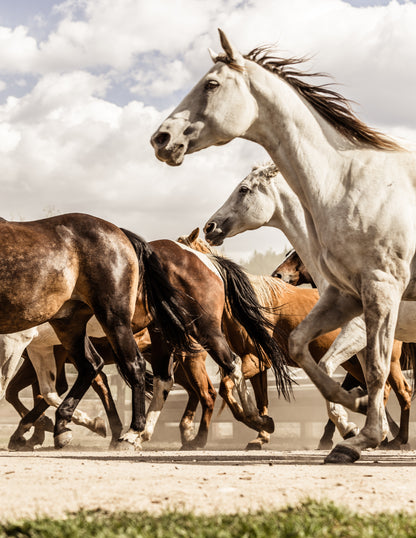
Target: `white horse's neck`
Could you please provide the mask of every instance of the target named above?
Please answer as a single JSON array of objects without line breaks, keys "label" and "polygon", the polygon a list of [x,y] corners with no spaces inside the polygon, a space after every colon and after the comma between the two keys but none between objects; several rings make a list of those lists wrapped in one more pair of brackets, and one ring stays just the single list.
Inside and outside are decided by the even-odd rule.
[{"label": "white horse's neck", "polygon": [[306,225],[308,217],[297,196],[282,177],[279,175],[265,182],[270,196],[275,201],[275,211],[271,219],[266,225],[269,226],[279,228],[286,236],[295,249],[310,273],[318,288],[322,292],[327,285],[327,281],[323,277],[316,263],[316,254],[319,248],[316,238],[312,237],[309,232],[310,226]]},{"label": "white horse's neck", "polygon": [[336,203],[340,193],[331,192],[331,185],[326,184],[326,179],[345,168],[348,158],[348,152],[353,146],[346,138],[342,136],[324,119],[283,79],[252,62],[247,62],[250,75],[251,87],[258,104],[258,118],[244,137],[260,144],[265,148],[301,201],[302,205],[310,211],[319,211],[319,206],[328,207],[328,203]]}]

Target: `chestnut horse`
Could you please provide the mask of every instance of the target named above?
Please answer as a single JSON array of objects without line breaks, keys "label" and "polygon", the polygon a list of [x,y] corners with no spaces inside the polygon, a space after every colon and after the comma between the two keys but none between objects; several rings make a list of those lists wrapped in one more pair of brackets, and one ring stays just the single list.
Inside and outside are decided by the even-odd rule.
[{"label": "chestnut horse", "polygon": [[[229,347],[221,330],[221,321],[225,304],[225,284],[232,303],[232,312],[241,322],[257,344],[259,355],[276,356],[276,361],[280,360],[278,355],[280,351],[274,340],[270,337],[266,329],[267,323],[248,280],[245,275],[237,265],[222,258],[204,256],[170,241],[153,241],[151,245],[153,254],[157,255],[161,270],[168,278],[170,289],[177,289],[189,315],[186,321],[190,334],[206,348],[222,369],[225,375],[230,375],[229,383],[236,386],[245,412],[251,421],[252,427],[258,430],[265,428],[269,431],[273,429],[273,421],[267,417],[259,417],[255,405],[250,402],[240,370],[239,365],[235,363],[236,356]],[[180,347],[173,348],[171,341],[151,323],[151,317],[147,316],[145,298],[149,303],[149,289],[144,296],[139,290],[132,322],[135,329],[140,329],[147,323],[152,342],[152,364],[154,375],[154,397],[148,409],[146,428],[141,436],[144,441],[150,438],[162,405],[173,383],[171,372],[171,354]],[[287,396],[290,385],[290,380],[283,363],[276,376],[282,393]],[[22,420],[26,431],[45,408],[44,403],[42,408],[27,415]],[[22,430],[18,428],[16,438],[22,437]]]},{"label": "chestnut horse", "polygon": [[311,275],[296,251],[292,248],[286,255],[282,263],[273,271],[272,276],[279,278],[289,284],[296,286],[304,284],[310,284],[312,288],[317,288],[317,287]]},{"label": "chestnut horse", "polygon": [[[252,284],[262,305],[267,308],[270,313],[270,317],[275,328],[274,337],[282,350],[287,350],[289,333],[302,321],[320,297],[316,289],[298,288],[272,277],[249,275]],[[251,378],[255,380],[253,386],[260,413],[267,413],[267,383],[265,367],[259,364],[249,339],[230,316],[224,316],[224,330],[232,346],[243,359],[243,372],[246,378]],[[398,448],[408,442],[408,426],[412,391],[402,374],[400,363],[402,343],[395,340],[392,356],[391,369],[386,388],[384,401],[386,402],[392,386],[399,401],[401,409],[400,428],[393,440],[386,445],[390,448]],[[340,331],[332,331],[331,333],[321,336],[312,342],[310,346],[312,355],[317,362],[323,356]],[[334,414],[331,418],[340,430],[341,435],[347,438],[357,433],[358,429],[342,415]],[[357,358],[353,357],[341,365],[365,387],[364,377]],[[202,252],[209,252],[213,249],[208,243],[198,237],[199,229],[195,229],[187,238],[188,245]],[[261,432],[250,448],[255,448],[268,441],[269,435],[265,432]],[[298,366],[286,355],[287,363],[291,366]],[[221,395],[226,399],[226,393],[220,388]],[[182,240],[186,241],[185,236]]]},{"label": "chestnut horse", "polygon": [[156,257],[144,241],[130,232],[124,232],[109,222],[84,214],[68,214],[30,222],[0,222],[0,333],[10,333],[27,330],[48,320],[78,371],[76,381],[57,411],[54,433],[55,445],[62,448],[72,436],[66,426],[80,400],[103,365],[103,361],[86,334],[86,325],[91,316],[95,315],[111,345],[120,371],[133,390],[131,430],[122,440],[131,441],[138,437],[145,424],[145,366],[132,334],[131,324],[137,296],[137,289],[140,281],[147,298],[148,311],[168,339],[182,348],[192,348],[180,304],[175,302],[178,294],[173,288],[163,288],[170,293],[161,296],[159,283],[163,283],[164,274],[156,272],[159,268]]}]

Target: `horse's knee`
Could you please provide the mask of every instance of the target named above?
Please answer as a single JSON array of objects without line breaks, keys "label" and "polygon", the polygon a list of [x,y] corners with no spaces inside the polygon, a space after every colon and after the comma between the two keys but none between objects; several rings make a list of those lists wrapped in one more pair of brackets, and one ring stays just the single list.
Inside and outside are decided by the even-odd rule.
[{"label": "horse's knee", "polygon": [[301,366],[303,362],[303,352],[305,347],[305,343],[296,329],[295,328],[289,336],[288,343],[288,347],[289,353],[291,357],[295,362]]}]

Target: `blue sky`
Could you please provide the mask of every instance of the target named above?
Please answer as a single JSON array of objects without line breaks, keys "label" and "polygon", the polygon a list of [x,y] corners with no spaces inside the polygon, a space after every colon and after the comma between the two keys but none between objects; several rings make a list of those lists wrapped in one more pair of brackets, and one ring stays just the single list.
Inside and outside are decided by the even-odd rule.
[{"label": "blue sky", "polygon": [[[0,173],[1,183],[0,214],[7,218],[24,219],[40,218],[56,212],[81,211],[97,215],[134,230],[148,239],[174,238],[202,226],[254,164],[267,159],[264,150],[246,141],[235,141],[221,148],[213,148],[188,158],[182,167],[174,170],[156,160],[149,143],[150,136],[160,122],[210,66],[207,47],[219,50],[217,27],[223,28],[243,53],[263,43],[277,43],[281,55],[308,55],[312,57],[309,68],[330,73],[344,95],[354,101],[357,114],[365,121],[391,134],[416,141],[416,108],[414,104],[416,81],[416,8],[415,2],[340,0],[245,0],[152,0],[66,0],[61,2],[48,0],[18,0],[0,3]],[[288,243],[279,231],[263,229],[230,240],[225,246],[226,253],[237,259],[248,256],[254,250],[286,250]]]}]

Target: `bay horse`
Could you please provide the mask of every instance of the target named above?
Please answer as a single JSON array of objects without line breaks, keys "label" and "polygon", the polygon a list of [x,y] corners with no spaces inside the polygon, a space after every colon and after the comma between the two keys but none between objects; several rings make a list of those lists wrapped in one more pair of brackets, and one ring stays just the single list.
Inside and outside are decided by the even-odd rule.
[{"label": "bay horse", "polygon": [[[130,442],[137,438],[145,426],[145,407],[144,398],[145,380],[144,363],[133,337],[131,322],[135,309],[139,281],[146,293],[148,311],[168,339],[183,348],[191,349],[192,345],[180,304],[175,302],[178,295],[175,289],[160,286],[165,282],[163,273],[158,272],[159,268],[156,257],[144,241],[130,232],[124,231],[109,222],[89,215],[72,213],[29,222],[0,222],[0,333],[10,333],[27,330],[48,321],[78,369],[78,375],[73,386],[57,410],[54,434],[55,446],[62,447],[70,441],[71,433],[67,426],[80,400],[103,365],[103,361],[86,335],[86,324],[94,313],[112,347],[117,363],[124,378],[133,388],[131,429],[121,439]],[[161,290],[170,291],[166,296],[161,295]]]},{"label": "bay horse", "polygon": [[[260,301],[272,314],[272,322],[275,328],[274,336],[283,350],[287,350],[289,334],[304,318],[320,298],[317,290],[298,288],[272,277],[248,275]],[[412,390],[404,377],[401,369],[402,347],[401,342],[396,341],[393,349],[390,372],[385,389],[384,404],[386,403],[392,386],[401,407],[400,429],[389,416],[389,425],[392,424],[394,439],[384,445],[390,449],[396,449],[407,444]],[[260,412],[267,412],[267,377],[265,369],[257,360],[249,339],[229,316],[224,316],[224,327],[227,337],[242,358],[245,377],[255,380],[253,387]],[[344,438],[358,434],[358,429],[339,408],[329,407],[330,419],[331,424],[335,424]],[[316,362],[322,357],[336,337],[337,331],[319,337],[311,345],[311,351]],[[356,357],[352,357],[342,365],[358,384],[365,388],[365,382],[362,370]],[[198,237],[200,229],[196,228],[189,236],[181,239],[188,245],[202,252],[208,252],[212,250],[207,242]],[[257,448],[269,439],[267,432],[261,432],[249,448]],[[330,447],[329,427],[320,445],[321,449]],[[414,354],[406,348],[410,355],[403,358],[412,361],[413,374],[415,375]],[[289,356],[285,356],[289,366],[297,366]],[[232,216],[230,215],[231,225],[235,224]],[[352,381],[349,377],[346,386]],[[226,401],[227,395],[221,394]]]},{"label": "bay horse", "polygon": [[[388,374],[394,338],[410,342],[408,306],[400,307],[401,300],[414,302],[416,298],[416,229],[414,208],[416,204],[416,153],[366,125],[353,114],[349,102],[338,93],[324,85],[313,84],[304,79],[311,75],[296,68],[303,60],[278,58],[269,47],[256,48],[244,57],[220,29],[223,54],[210,53],[214,64],[151,137],[157,158],[173,166],[181,165],[186,154],[215,145],[224,144],[238,137],[255,142],[264,147],[297,196],[304,212],[307,235],[312,245],[314,263],[328,285],[322,290],[319,302],[310,314],[290,336],[290,352],[295,361],[303,368],[325,398],[355,410],[368,405],[365,425],[358,435],[337,445],[325,459],[326,463],[351,463],[359,459],[362,449],[376,447],[384,439],[387,428],[383,404],[384,387]],[[335,367],[331,349],[317,366],[307,346],[315,337],[342,326],[343,338],[348,330],[366,345],[365,368],[368,396],[364,401],[357,393],[344,391],[330,376]],[[404,317],[400,321],[399,306]]]},{"label": "bay horse", "polygon": [[[219,364],[232,386],[236,386],[247,419],[255,429],[274,430],[273,421],[267,416],[258,417],[258,411],[247,393],[238,358],[229,347],[221,330],[221,321],[225,304],[225,285],[233,314],[244,326],[255,341],[259,354],[273,356],[281,352],[266,330],[267,322],[258,303],[249,281],[236,264],[221,258],[203,256],[185,247],[168,240],[150,242],[151,253],[157,258],[160,269],[167,280],[170,289],[180,290],[175,293],[185,304],[188,318],[182,322],[187,324],[189,333],[208,350],[213,359]],[[144,294],[139,287],[132,323],[133,329],[137,330],[147,326],[152,340],[152,366],[154,374],[154,385],[153,398],[148,408],[146,426],[139,440],[148,440],[151,436],[162,406],[173,383],[171,371],[171,359],[174,351],[189,351],[186,346],[181,347],[173,347],[170,339],[165,336],[166,330],[162,331],[152,324],[152,317],[148,315],[149,289]],[[36,368],[43,396],[47,394],[41,385],[47,385],[47,381],[56,377],[50,373],[52,366],[47,369],[40,352]],[[24,417],[14,435],[19,440],[45,408],[38,407],[38,411],[34,411]],[[287,396],[290,385],[290,376],[286,373],[285,365],[281,364],[276,374],[282,395]],[[47,341],[50,348],[54,337],[53,332]],[[159,280],[159,293],[165,289]],[[135,438],[134,443],[139,447],[140,441]],[[197,349],[193,345],[192,354]]]}]

